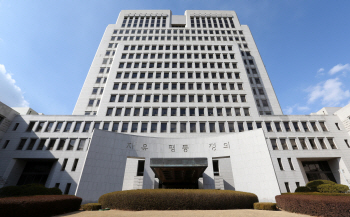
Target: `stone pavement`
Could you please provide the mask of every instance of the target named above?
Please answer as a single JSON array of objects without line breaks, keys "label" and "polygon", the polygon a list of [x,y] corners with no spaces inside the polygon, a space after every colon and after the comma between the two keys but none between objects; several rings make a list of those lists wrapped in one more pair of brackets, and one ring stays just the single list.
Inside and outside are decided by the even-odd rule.
[{"label": "stone pavement", "polygon": [[261,210],[245,209],[241,210],[237,209],[238,210],[182,210],[160,211],[123,211],[119,210],[99,211],[79,211],[57,216],[55,217],[116,217],[114,216],[123,217],[128,217],[132,216],[139,217],[171,217],[175,216],[188,217],[224,217],[228,216],[241,217],[306,217],[310,215],[305,215],[293,213],[282,211],[267,211]]}]

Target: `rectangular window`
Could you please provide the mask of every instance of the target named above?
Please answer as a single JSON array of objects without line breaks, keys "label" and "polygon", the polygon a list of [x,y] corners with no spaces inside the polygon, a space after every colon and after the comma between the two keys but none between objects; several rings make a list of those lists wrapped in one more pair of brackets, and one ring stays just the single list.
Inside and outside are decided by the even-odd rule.
[{"label": "rectangular window", "polygon": [[85,145],[86,139],[80,139],[79,142],[78,146],[76,150],[78,151],[82,151],[83,150]]},{"label": "rectangular window", "polygon": [[56,140],[55,138],[51,138],[47,148],[46,150],[53,150]]},{"label": "rectangular window", "polygon": [[119,122],[113,122],[112,131],[113,132],[118,132],[119,124]]},{"label": "rectangular window", "polygon": [[76,170],[78,163],[79,159],[75,159],[72,167],[71,171],[76,171]]},{"label": "rectangular window", "polygon": [[63,150],[65,143],[66,139],[60,139],[57,147],[56,150]]},{"label": "rectangular window", "polygon": [[172,122],[171,125],[171,130],[170,128],[171,132],[172,133],[176,133],[177,131],[177,123],[176,122]]},{"label": "rectangular window", "polygon": [[206,131],[205,123],[200,123],[200,131],[201,133],[205,133]]},{"label": "rectangular window", "polygon": [[290,139],[290,143],[291,143],[293,151],[294,150],[298,150],[298,149],[295,139]]},{"label": "rectangular window", "polygon": [[272,131],[271,123],[269,122],[265,122],[266,127],[268,132],[272,132],[273,130]]},{"label": "rectangular window", "polygon": [[74,148],[74,144],[75,146],[76,139],[70,139],[70,141],[69,142],[66,150],[73,150]]},{"label": "rectangular window", "polygon": [[281,132],[282,130],[281,129],[280,122],[274,122],[277,132]]},{"label": "rectangular window", "polygon": [[65,158],[63,162],[61,167],[61,171],[64,171],[66,167],[68,160],[68,158]]},{"label": "rectangular window", "polygon": [[308,139],[312,148],[313,149],[317,149],[317,147],[315,143],[314,138],[310,138]]},{"label": "rectangular window", "polygon": [[280,168],[280,170],[284,171],[282,170],[284,170],[283,167],[282,163],[281,158],[277,158],[278,164]]},{"label": "rectangular window", "polygon": [[323,131],[326,131],[324,132],[328,131],[328,130],[324,122],[319,122],[320,125]]},{"label": "rectangular window", "polygon": [[71,183],[67,183],[64,193],[65,195],[69,194],[70,189],[71,185]]},{"label": "rectangular window", "polygon": [[315,131],[313,132],[318,132],[318,129],[316,125],[316,122],[310,122],[311,125],[313,130]]},{"label": "rectangular window", "polygon": [[289,183],[287,182],[285,182],[286,191],[289,193],[290,193]]},{"label": "rectangular window", "polygon": [[16,131],[19,125],[19,123],[16,123],[13,129],[11,130]]},{"label": "rectangular window", "polygon": [[120,132],[127,132],[128,130],[128,123],[123,123],[122,126],[122,131]]},{"label": "rectangular window", "polygon": [[55,123],[53,122],[48,122],[47,126],[45,130],[45,132],[51,132],[53,124]]},{"label": "rectangular window", "polygon": [[298,125],[298,122],[292,122],[294,128],[296,132],[300,132],[300,129]]},{"label": "rectangular window", "polygon": [[167,123],[161,123],[161,131],[162,133],[166,133],[167,131]]},{"label": "rectangular window", "polygon": [[309,129],[307,125],[307,122],[301,122],[304,130],[305,132],[309,132]]},{"label": "rectangular window", "polygon": [[328,141],[332,149],[337,149],[337,148],[334,142],[333,138],[328,138]]},{"label": "rectangular window", "polygon": [[143,176],[144,174],[144,170],[145,160],[138,160],[137,174],[135,175],[139,176]]},{"label": "rectangular window", "polygon": [[151,133],[156,133],[157,131],[157,123],[151,123]]},{"label": "rectangular window", "polygon": [[35,124],[35,122],[30,122],[26,131],[27,132],[31,132],[32,131]]},{"label": "rectangular window", "polygon": [[89,132],[90,127],[91,123],[92,122],[85,122],[84,129],[83,127],[83,132]]},{"label": "rectangular window", "polygon": [[272,148],[274,150],[278,150],[277,142],[276,139],[270,139]]},{"label": "rectangular window", "polygon": [[219,161],[217,160],[213,160],[213,170],[214,176],[219,176],[220,175],[219,172]]},{"label": "rectangular window", "polygon": [[299,138],[299,140],[303,150],[307,150],[308,149],[304,138]]},{"label": "rectangular window", "polygon": [[79,132],[82,122],[76,122],[73,132]]},{"label": "rectangular window", "polygon": [[281,145],[283,149],[284,150],[288,150],[288,145],[287,147],[286,139],[280,139]]},{"label": "rectangular window", "polygon": [[60,132],[61,128],[62,128],[63,122],[58,122],[55,129],[55,132]]},{"label": "rectangular window", "polygon": [[46,122],[39,122],[35,131],[36,132],[41,132],[45,123]]},{"label": "rectangular window", "polygon": [[286,132],[290,132],[291,130],[289,124],[289,122],[283,122]]},{"label": "rectangular window", "polygon": [[320,144],[322,149],[327,149],[327,147],[323,139],[324,138],[319,138],[318,140]]},{"label": "rectangular window", "polygon": [[6,140],[2,148],[2,149],[6,149],[6,148],[8,145],[10,141],[11,140]]}]

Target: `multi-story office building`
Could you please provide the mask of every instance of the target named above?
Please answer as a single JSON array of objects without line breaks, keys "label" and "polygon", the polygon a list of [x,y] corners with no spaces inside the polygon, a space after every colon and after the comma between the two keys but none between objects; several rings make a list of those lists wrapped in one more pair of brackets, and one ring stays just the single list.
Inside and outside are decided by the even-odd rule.
[{"label": "multi-story office building", "polygon": [[261,201],[273,201],[275,195],[293,190],[309,181],[322,178],[348,185],[350,162],[349,128],[350,105],[343,108],[325,108],[311,115],[283,115],[267,73],[251,33],[247,25],[241,25],[235,11],[186,11],[184,15],[172,15],[170,10],[121,11],[116,24],[108,25],[95,56],[72,115],[60,116],[28,114],[28,110],[13,110],[2,104],[0,124],[0,174],[3,185],[17,185],[38,182],[50,187],[58,187],[65,193],[84,197],[84,202],[95,201],[103,194],[114,191],[145,188],[205,188],[246,191],[256,193]]}]

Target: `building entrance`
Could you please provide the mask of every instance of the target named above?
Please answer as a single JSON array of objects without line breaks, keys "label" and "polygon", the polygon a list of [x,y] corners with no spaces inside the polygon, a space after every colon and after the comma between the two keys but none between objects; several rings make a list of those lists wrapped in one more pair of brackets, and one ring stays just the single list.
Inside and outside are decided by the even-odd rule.
[{"label": "building entrance", "polygon": [[45,185],[50,172],[53,164],[53,161],[42,161],[38,160],[40,161],[28,161],[25,166],[22,173],[17,183],[17,185],[22,185],[35,183]]},{"label": "building entrance", "polygon": [[207,168],[208,164],[207,158],[150,158],[150,166],[156,175],[159,179],[159,188],[174,189],[198,189],[198,180],[205,170]]},{"label": "building entrance", "polygon": [[327,161],[308,161],[306,162],[302,162],[308,181],[311,181],[320,179],[325,180],[329,180],[335,182],[337,182],[336,181],[332,172]]}]

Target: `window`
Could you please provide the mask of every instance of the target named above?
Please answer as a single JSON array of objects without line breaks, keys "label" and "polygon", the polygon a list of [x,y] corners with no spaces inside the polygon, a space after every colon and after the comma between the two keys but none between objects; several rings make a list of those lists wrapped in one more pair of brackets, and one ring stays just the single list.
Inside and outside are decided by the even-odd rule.
[{"label": "window", "polygon": [[286,191],[289,193],[290,193],[289,183],[287,182],[285,182]]},{"label": "window", "polygon": [[329,130],[327,129],[326,126],[324,122],[319,122],[320,125],[323,131],[325,131],[325,132]]},{"label": "window", "polygon": [[2,148],[2,149],[6,149],[6,148],[8,145],[10,141],[11,140],[6,140]]},{"label": "window", "polygon": [[286,139],[280,139],[281,145],[283,149],[284,150],[288,150],[288,145],[287,147]]},{"label": "window", "polygon": [[277,158],[278,164],[280,168],[280,170],[284,171],[282,170],[284,170],[283,167],[282,163],[281,158]]},{"label": "window", "polygon": [[76,122],[75,127],[73,131],[74,132],[79,132],[82,122]]},{"label": "window", "polygon": [[143,176],[144,174],[144,170],[145,160],[138,160],[137,174],[135,175],[139,176]]},{"label": "window", "polygon": [[277,142],[276,139],[270,139],[272,148],[274,150],[278,150]]},{"label": "window", "polygon": [[83,132],[89,132],[90,127],[91,123],[92,122],[85,122],[84,129],[83,127]]},{"label": "window", "polygon": [[27,132],[31,132],[35,124],[35,122],[30,122],[26,131]]},{"label": "window", "polygon": [[214,176],[219,176],[220,175],[219,172],[219,161],[217,160],[213,160],[213,170]]},{"label": "window", "polygon": [[291,130],[289,126],[289,122],[283,122],[283,124],[285,128],[286,132],[290,132]]},{"label": "window", "polygon": [[69,194],[70,189],[71,185],[71,183],[67,183],[64,193],[65,195]]},{"label": "window", "polygon": [[51,138],[47,148],[46,150],[53,150],[56,140],[57,139]]},{"label": "window", "polygon": [[322,149],[327,149],[326,145],[323,139],[324,138],[319,138],[318,140],[320,144]]},{"label": "window", "polygon": [[41,132],[45,123],[46,122],[39,122],[35,131],[36,132]]},{"label": "window", "polygon": [[122,124],[122,128],[121,132],[128,132],[128,123],[124,123]]},{"label": "window", "polygon": [[293,151],[294,150],[298,150],[298,149],[295,139],[290,139],[290,143],[291,143]]},{"label": "window", "polygon": [[344,139],[344,141],[348,148],[350,148],[350,145],[347,139]]},{"label": "window", "polygon": [[266,127],[268,132],[273,132],[271,125],[271,123],[269,122],[265,122]]},{"label": "window", "polygon": [[332,149],[337,149],[337,148],[334,142],[333,138],[328,138],[328,141]]},{"label": "window", "polygon": [[71,128],[72,124],[72,122],[67,122],[65,127],[64,132],[69,132]]},{"label": "window", "polygon": [[310,122],[311,125],[313,130],[315,131],[313,132],[318,132],[318,129],[316,125],[316,122]]},{"label": "window", "polygon": [[65,143],[66,139],[60,139],[57,147],[56,150],[63,150]]},{"label": "window", "polygon": [[65,158],[63,162],[61,167],[61,171],[64,171],[66,167],[68,160],[68,158]]},{"label": "window", "polygon": [[113,108],[107,108],[106,116],[111,116],[113,111]]},{"label": "window", "polygon": [[292,122],[294,128],[296,132],[300,132],[300,129],[298,125],[298,122]]},{"label": "window", "polygon": [[78,151],[82,151],[84,148],[86,141],[86,139],[80,139],[79,142],[78,146],[76,150]]},{"label": "window", "polygon": [[[119,122],[113,122],[112,128],[112,132],[118,132],[119,124]],[[108,130],[108,129],[107,128],[107,130]]]},{"label": "window", "polygon": [[244,130],[243,122],[238,122],[238,126],[239,132],[243,132]]},{"label": "window", "polygon": [[338,123],[335,123],[336,126],[338,130],[341,130]]},{"label": "window", "polygon": [[303,150],[307,150],[308,149],[306,143],[305,144],[305,139],[303,138],[299,138],[300,143]]},{"label": "window", "polygon": [[171,125],[171,130],[170,128],[171,133],[176,133],[177,131],[177,123],[176,122],[172,122]]},{"label": "window", "polygon": [[19,125],[19,123],[16,123],[13,129],[11,130],[16,131]]},{"label": "window", "polygon": [[317,149],[317,147],[315,143],[314,138],[310,138],[308,139],[312,148],[313,149]]},{"label": "window", "polygon": [[76,169],[79,159],[75,159],[72,167],[71,171],[76,171]]},{"label": "window", "polygon": [[69,142],[66,150],[73,150],[74,148],[74,144],[75,146],[76,139],[70,139],[70,141]]},{"label": "window", "polygon": [[53,122],[49,122],[47,125],[46,130],[45,128],[45,132],[51,132],[53,124],[55,123]]}]

